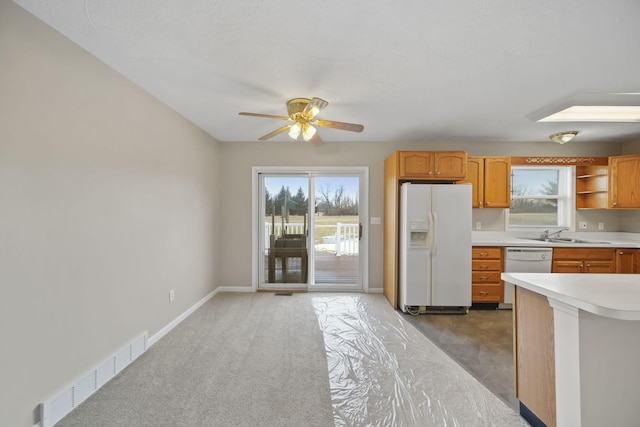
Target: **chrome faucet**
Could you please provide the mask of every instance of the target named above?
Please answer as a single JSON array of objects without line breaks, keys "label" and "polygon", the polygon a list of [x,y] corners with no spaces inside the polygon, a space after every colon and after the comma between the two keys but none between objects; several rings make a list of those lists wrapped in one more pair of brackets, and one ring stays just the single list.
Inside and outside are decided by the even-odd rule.
[{"label": "chrome faucet", "polygon": [[554,232],[550,233],[550,230],[544,230],[541,235],[541,239],[548,239],[555,235],[557,239],[558,238],[559,238],[561,232],[564,231],[569,230],[569,228],[568,227],[564,227]]}]

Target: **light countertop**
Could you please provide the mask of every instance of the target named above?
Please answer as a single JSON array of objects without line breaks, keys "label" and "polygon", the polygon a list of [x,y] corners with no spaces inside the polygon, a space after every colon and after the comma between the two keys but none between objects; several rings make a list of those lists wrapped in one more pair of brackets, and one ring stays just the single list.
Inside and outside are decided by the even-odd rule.
[{"label": "light countertop", "polygon": [[593,314],[614,319],[640,321],[640,274],[580,274],[528,273],[502,273],[501,277],[504,281],[529,290]]},{"label": "light countertop", "polygon": [[[531,239],[538,237],[540,233],[525,231],[521,232],[481,231],[472,231],[472,246],[479,246],[529,247],[589,247],[632,248],[640,248],[640,233],[606,232],[562,232],[560,237],[569,238],[576,238],[590,241],[590,243],[560,243],[537,241]],[[555,231],[552,227],[551,231]]]}]

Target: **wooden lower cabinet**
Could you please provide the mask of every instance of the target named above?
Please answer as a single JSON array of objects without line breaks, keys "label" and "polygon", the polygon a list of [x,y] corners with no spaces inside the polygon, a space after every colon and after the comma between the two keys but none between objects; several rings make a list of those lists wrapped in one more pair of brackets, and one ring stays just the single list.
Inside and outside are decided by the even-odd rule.
[{"label": "wooden lower cabinet", "polygon": [[553,252],[552,273],[616,273],[616,263],[615,254],[616,250],[612,248],[577,248],[554,248]]},{"label": "wooden lower cabinet", "polygon": [[503,270],[503,247],[472,247],[472,303],[498,303],[503,302],[504,286],[500,276]]},{"label": "wooden lower cabinet", "polygon": [[638,259],[640,252],[638,249],[633,249],[621,248],[615,250],[616,273],[625,274],[636,274],[640,273],[640,268]]}]

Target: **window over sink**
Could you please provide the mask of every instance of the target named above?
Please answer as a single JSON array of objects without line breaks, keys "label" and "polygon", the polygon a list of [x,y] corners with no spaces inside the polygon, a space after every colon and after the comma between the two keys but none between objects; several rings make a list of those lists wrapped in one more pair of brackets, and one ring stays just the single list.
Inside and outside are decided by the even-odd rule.
[{"label": "window over sink", "polygon": [[575,206],[574,177],[574,167],[570,166],[511,166],[511,206],[506,215],[506,229],[511,230],[534,229],[556,227],[568,227],[573,230],[573,211]]}]

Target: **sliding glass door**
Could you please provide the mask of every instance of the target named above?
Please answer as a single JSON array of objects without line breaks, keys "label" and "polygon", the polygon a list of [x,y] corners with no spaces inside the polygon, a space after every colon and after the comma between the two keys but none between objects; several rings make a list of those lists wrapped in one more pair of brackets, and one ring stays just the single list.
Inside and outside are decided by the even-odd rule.
[{"label": "sliding glass door", "polygon": [[257,176],[259,192],[258,217],[258,287],[262,289],[293,290],[349,290],[358,291],[363,289],[362,265],[363,231],[361,216],[361,187],[366,176],[363,172],[327,171],[300,172],[279,168],[278,170],[258,172]]},{"label": "sliding glass door", "polygon": [[361,220],[359,214],[359,176],[331,175],[314,176],[315,213],[313,223],[314,249],[313,276],[314,280],[310,287],[330,289],[333,285],[344,286],[357,286],[359,279],[359,262],[361,227]]}]

